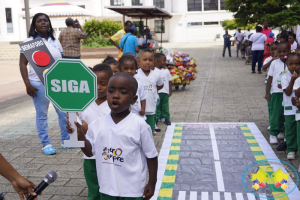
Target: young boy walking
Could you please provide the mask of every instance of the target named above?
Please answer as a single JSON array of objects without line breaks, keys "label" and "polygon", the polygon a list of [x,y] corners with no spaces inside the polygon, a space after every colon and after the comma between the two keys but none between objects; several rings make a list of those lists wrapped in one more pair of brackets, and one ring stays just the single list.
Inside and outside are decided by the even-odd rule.
[{"label": "young boy walking", "polygon": [[[110,80],[108,86],[107,98],[108,104],[111,110],[111,113],[96,120],[90,124],[86,137],[82,130],[81,125],[76,122],[78,139],[85,142],[85,147],[81,148],[85,155],[90,157],[95,155],[97,168],[98,180],[100,187],[100,196],[102,200],[138,200],[149,199],[153,196],[157,179],[157,169],[158,165],[157,158],[157,152],[155,147],[151,129],[142,118],[130,112],[129,108],[131,104],[135,103],[137,98],[136,94],[138,86],[137,82],[133,77],[128,74],[120,72],[114,75]],[[149,179],[148,184],[146,184],[148,168],[149,170]]]},{"label": "young boy walking", "polygon": [[172,86],[171,77],[170,73],[168,69],[165,69],[166,63],[166,57],[164,54],[158,53],[160,54],[155,54],[156,66],[160,71],[160,75],[164,83],[164,87],[160,90],[158,91],[159,99],[160,99],[159,103],[156,108],[156,123],[160,120],[164,122],[167,126],[171,125],[170,119],[169,106],[169,97],[171,97],[172,93]]}]

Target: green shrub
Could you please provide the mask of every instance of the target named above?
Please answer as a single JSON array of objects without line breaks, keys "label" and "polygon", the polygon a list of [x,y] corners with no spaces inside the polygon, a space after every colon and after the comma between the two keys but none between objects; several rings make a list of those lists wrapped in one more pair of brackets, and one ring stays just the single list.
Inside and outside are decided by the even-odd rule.
[{"label": "green shrub", "polygon": [[83,24],[83,28],[86,32],[88,36],[87,39],[84,39],[82,44],[86,47],[100,47],[111,46],[111,43],[109,42],[109,38],[117,32],[123,28],[123,26],[120,22],[114,21],[107,19],[105,19],[101,21],[93,19],[93,20],[86,21],[84,25]]}]

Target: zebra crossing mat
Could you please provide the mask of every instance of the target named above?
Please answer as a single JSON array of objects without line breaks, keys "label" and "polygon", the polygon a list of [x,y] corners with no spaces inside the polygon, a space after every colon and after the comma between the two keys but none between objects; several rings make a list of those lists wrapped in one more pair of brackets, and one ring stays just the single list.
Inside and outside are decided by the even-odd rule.
[{"label": "zebra crossing mat", "polygon": [[276,155],[257,127],[254,123],[173,123],[167,130],[163,144],[159,155],[158,164],[158,179],[156,187],[155,194],[151,199],[166,200],[255,200],[264,199],[299,200],[300,194],[297,186],[299,182],[299,176],[297,171],[293,166],[286,162],[278,160]]}]

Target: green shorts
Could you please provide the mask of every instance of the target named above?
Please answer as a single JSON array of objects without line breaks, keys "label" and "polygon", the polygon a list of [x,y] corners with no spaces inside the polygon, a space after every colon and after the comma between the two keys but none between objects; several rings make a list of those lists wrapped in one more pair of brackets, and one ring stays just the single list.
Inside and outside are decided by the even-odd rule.
[{"label": "green shorts", "polygon": [[132,197],[134,198],[128,197],[117,197],[111,196],[101,193],[100,194],[101,200],[143,200],[143,198],[141,197]]}]

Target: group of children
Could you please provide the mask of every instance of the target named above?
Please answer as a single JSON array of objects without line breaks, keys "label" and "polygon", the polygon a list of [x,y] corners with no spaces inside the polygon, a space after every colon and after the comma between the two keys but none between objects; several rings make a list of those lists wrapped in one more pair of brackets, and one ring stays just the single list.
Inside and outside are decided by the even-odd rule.
[{"label": "group of children", "polygon": [[[269,119],[270,123],[269,129],[270,139],[270,144],[278,144],[278,139],[285,139],[277,147],[278,151],[288,150],[287,159],[296,159],[296,152],[300,150],[300,105],[299,101],[300,93],[300,49],[293,49],[286,36],[282,35],[279,42],[274,42],[269,45],[269,51],[271,56],[264,60],[263,68],[264,70],[268,69],[268,73],[266,81],[266,93],[265,97],[268,102]],[[298,170],[300,173],[300,165]]]},{"label": "group of children", "polygon": [[[85,142],[85,146],[82,150],[84,154],[84,173],[88,187],[88,200],[100,199],[103,200],[135,200],[149,199],[153,196],[155,188],[157,173],[157,151],[154,144],[153,135],[156,123],[162,118],[167,125],[171,125],[168,102],[171,95],[171,79],[169,71],[166,67],[166,58],[164,54],[155,54],[150,50],[145,50],[140,53],[138,58],[129,53],[123,55],[119,61],[111,57],[107,57],[104,62],[93,67],[92,70],[97,76],[97,80],[98,98],[87,108],[80,114],[81,124],[75,122],[77,129],[78,139]],[[146,185],[147,175],[147,167],[149,171],[149,180]],[[69,122],[68,132],[73,132]]]}]

